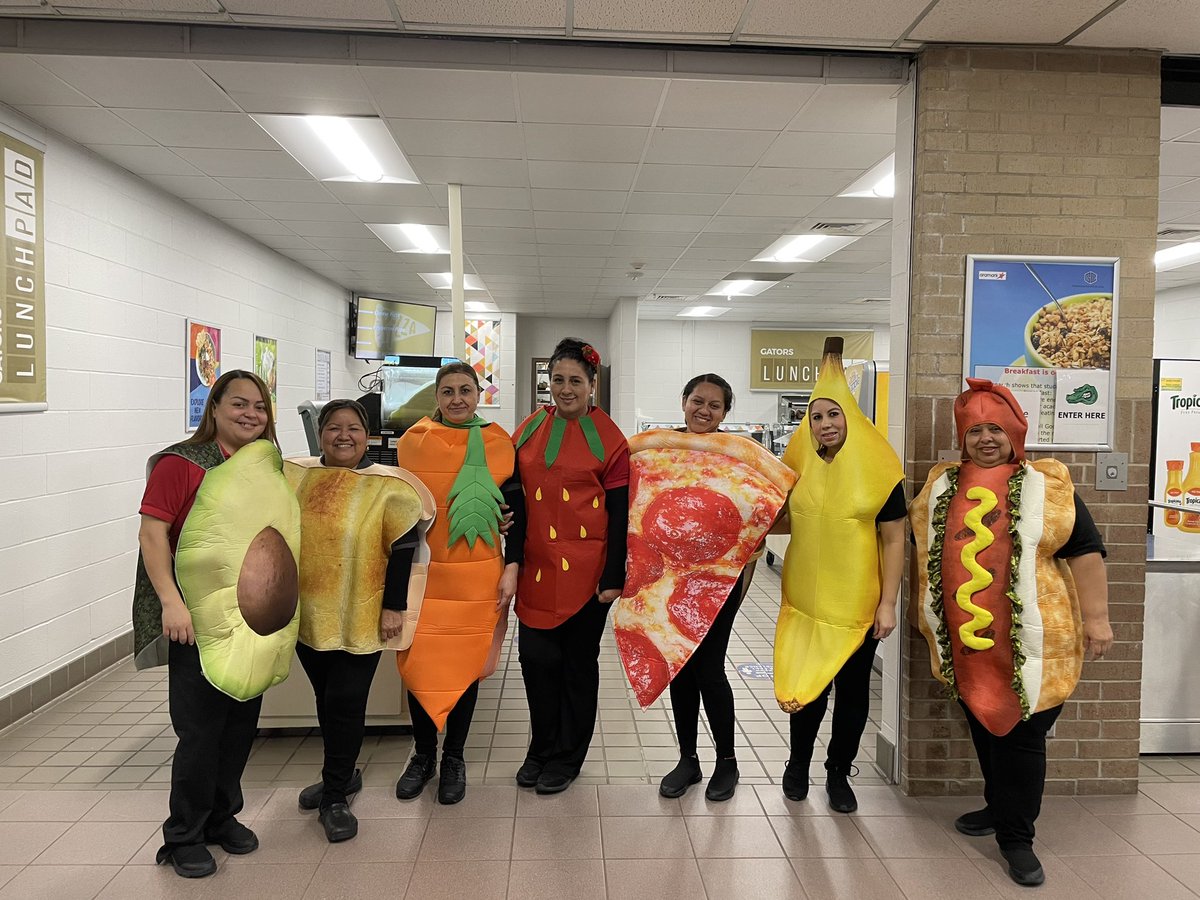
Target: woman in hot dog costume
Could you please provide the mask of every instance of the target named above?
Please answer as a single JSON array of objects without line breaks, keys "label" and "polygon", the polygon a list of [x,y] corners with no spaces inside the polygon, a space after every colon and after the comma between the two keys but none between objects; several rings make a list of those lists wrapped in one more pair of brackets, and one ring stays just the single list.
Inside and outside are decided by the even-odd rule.
[{"label": "woman in hot dog costume", "polygon": [[963,462],[936,464],[910,511],[917,551],[918,589],[913,597],[916,622],[929,643],[932,671],[964,709],[984,778],[985,808],[959,816],[954,826],[965,835],[995,835],[1012,879],[1021,885],[1041,885],[1045,876],[1032,846],[1046,772],[1046,736],[1078,681],[1085,652],[1100,658],[1111,645],[1103,542],[1086,508],[1075,493],[1067,468],[1055,459],[1025,460],[1026,419],[1009,389],[982,379],[968,379],[969,388],[955,400],[954,411]]},{"label": "woman in hot dog costume", "polygon": [[[435,379],[436,412],[405,431],[398,444],[398,460],[424,482],[435,498],[439,513],[427,536],[431,558],[422,608],[411,648],[397,653],[397,666],[408,690],[416,751],[395,786],[398,799],[415,799],[436,771],[437,733],[444,730],[437,801],[451,805],[463,799],[466,789],[464,747],[476,703],[479,681],[494,671],[507,626],[509,605],[516,590],[517,570],[522,551],[524,505],[512,441],[506,431],[476,414],[481,389],[474,368],[456,361],[440,368]],[[503,550],[500,543],[501,503],[513,510],[513,527],[508,531]]]},{"label": "woman in hot dog costume", "polygon": [[790,441],[782,460],[800,476],[786,504],[791,535],[783,568],[783,600],[777,624],[774,660],[776,697],[782,709],[790,714],[790,757],[783,776],[782,791],[791,800],[805,800],[809,787],[809,765],[832,685],[837,687],[831,738],[827,748],[826,789],[832,809],[849,814],[858,804],[848,779],[868,716],[871,671],[877,644],[895,629],[895,606],[903,568],[905,504],[902,467],[891,446],[859,408],[845,378],[841,356],[843,339],[830,337],[826,343],[819,377],[812,393],[805,419]]}]

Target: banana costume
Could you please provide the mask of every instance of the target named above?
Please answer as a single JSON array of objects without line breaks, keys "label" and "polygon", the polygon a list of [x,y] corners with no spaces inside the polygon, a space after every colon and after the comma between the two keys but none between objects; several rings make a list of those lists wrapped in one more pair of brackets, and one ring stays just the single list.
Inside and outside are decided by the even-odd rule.
[{"label": "banana costume", "polygon": [[782,460],[800,476],[787,501],[792,531],[783,569],[783,599],[777,623],[774,656],[774,679],[776,698],[784,712],[795,712],[819,697],[858,648],[873,625],[881,590],[881,553],[876,517],[903,476],[902,466],[891,446],[861,411],[848,386],[842,364],[840,339],[830,339],[826,345],[820,373],[809,402],[827,399],[840,405],[848,428],[844,444],[829,463],[819,457],[807,414],[793,435]]}]

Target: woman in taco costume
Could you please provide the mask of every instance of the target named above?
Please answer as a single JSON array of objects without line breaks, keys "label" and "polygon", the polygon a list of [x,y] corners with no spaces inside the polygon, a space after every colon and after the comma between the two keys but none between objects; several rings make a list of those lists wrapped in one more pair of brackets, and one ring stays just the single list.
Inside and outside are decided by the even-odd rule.
[{"label": "woman in taco costume", "polygon": [[232,855],[250,853],[259,846],[255,834],[235,819],[243,804],[240,781],[256,732],[262,692],[287,677],[299,624],[297,559],[300,542],[299,508],[282,472],[267,388],[253,373],[234,369],[213,383],[199,427],[191,438],[155,454],[148,462],[147,485],[140,508],[139,555],[133,609],[136,667],[167,665],[170,718],[178,740],[172,763],[170,808],[156,862],[169,863],[183,877],[205,877],[217,869],[206,844],[216,843]]},{"label": "woman in taco costume", "polygon": [[[415,799],[437,770],[437,734],[444,729],[438,799],[443,804],[458,803],[466,794],[466,769],[462,754],[477,699],[479,681],[494,672],[505,633],[522,550],[523,501],[511,438],[501,427],[476,415],[480,386],[473,367],[457,361],[441,367],[434,382],[438,409],[432,418],[425,418],[404,433],[398,445],[398,459],[428,487],[437,505],[437,516],[427,536],[431,556],[423,603],[411,647],[397,654],[397,667],[407,688],[416,749],[395,789],[399,799]],[[502,503],[512,508],[514,520],[502,550],[499,535]]]},{"label": "woman in taco costume", "polygon": [[324,752],[321,781],[300,791],[299,807],[317,810],[328,841],[334,844],[357,836],[358,821],[349,808],[349,797],[361,789],[361,773],[354,769],[362,744],[370,690],[383,647],[411,637],[423,594],[428,550],[424,536],[436,511],[432,496],[414,475],[396,467],[373,464],[366,457],[368,426],[366,410],[354,400],[332,400],[322,407],[318,422],[321,457],[285,460],[284,471],[300,502],[302,529],[300,576],[300,629],[296,653],[313,687]]},{"label": "woman in taco costume", "polygon": [[909,512],[917,548],[918,589],[914,593],[914,616],[929,645],[932,671],[964,709],[984,778],[985,808],[958,817],[955,828],[968,836],[995,835],[1012,879],[1020,885],[1041,885],[1045,875],[1032,847],[1046,773],[1046,736],[1078,682],[1085,652],[1101,658],[1111,645],[1103,542],[1064,465],[1054,459],[1027,461],[1024,448],[1027,425],[1023,412],[1007,388],[973,377],[953,407],[963,462],[936,464]]},{"label": "woman in taco costume", "polygon": [[518,591],[519,657],[530,711],[531,739],[526,757],[516,776],[517,784],[547,795],[565,790],[578,775],[594,733],[599,693],[599,645],[610,605],[620,594],[624,582],[630,450],[616,423],[589,403],[601,358],[595,349],[575,338],[560,340],[549,360],[550,390],[555,403],[529,416],[517,430],[518,457],[526,504],[526,537]]},{"label": "woman in taco costume", "polygon": [[821,367],[804,420],[791,439],[782,460],[800,476],[786,506],[791,535],[782,572],[783,600],[777,624],[774,658],[775,693],[782,710],[790,713],[790,754],[781,785],[786,798],[799,801],[807,798],[811,757],[832,686],[837,687],[831,738],[827,746],[826,789],[832,809],[846,813],[857,810],[857,800],[847,780],[868,718],[870,675],[877,645],[896,627],[895,607],[903,566],[905,505],[902,466],[887,441],[861,411],[847,383],[842,364],[842,339],[827,340]]}]

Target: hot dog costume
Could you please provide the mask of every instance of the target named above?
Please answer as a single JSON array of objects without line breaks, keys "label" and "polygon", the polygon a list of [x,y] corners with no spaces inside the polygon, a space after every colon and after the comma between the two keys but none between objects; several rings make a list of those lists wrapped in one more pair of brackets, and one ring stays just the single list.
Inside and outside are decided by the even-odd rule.
[{"label": "hot dog costume", "polygon": [[501,519],[501,485],[513,474],[515,454],[510,437],[502,428],[477,416],[461,426],[425,418],[404,433],[397,446],[398,458],[428,487],[437,505],[437,515],[427,534],[430,558],[422,608],[411,647],[397,654],[397,667],[405,684],[440,731],[461,695],[470,685],[494,671],[508,622],[497,609],[497,586],[505,565],[497,529]]},{"label": "hot dog costume", "polygon": [[829,463],[821,458],[806,415],[789,442],[782,461],[800,476],[788,499],[791,533],[782,575],[783,597],[777,624],[774,655],[775,696],[782,710],[793,714],[820,696],[863,641],[874,622],[881,595],[881,549],[876,517],[903,476],[902,466],[891,446],[859,408],[845,378],[839,346],[827,344],[821,370],[808,404],[824,398],[838,404],[846,420],[846,441]]},{"label": "hot dog costume", "polygon": [[1079,603],[1069,568],[1053,554],[1067,542],[1075,522],[1074,489],[1067,468],[1056,460],[1027,461],[1024,456],[1025,416],[1008,389],[982,379],[968,379],[969,388],[954,403],[961,447],[967,430],[977,423],[997,423],[1009,436],[1014,452],[1013,461],[987,469],[976,465],[964,456],[964,462],[937,464],[909,510],[917,547],[919,580],[913,614],[929,645],[932,671],[992,734],[1002,737],[1032,714],[1061,705],[1075,689],[1082,668],[1083,637]]}]

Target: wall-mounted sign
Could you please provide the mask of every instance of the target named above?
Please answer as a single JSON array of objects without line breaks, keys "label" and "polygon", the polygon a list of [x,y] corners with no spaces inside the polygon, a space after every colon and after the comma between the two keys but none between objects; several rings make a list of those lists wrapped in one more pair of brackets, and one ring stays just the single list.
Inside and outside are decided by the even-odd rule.
[{"label": "wall-mounted sign", "polygon": [[221,374],[221,329],[188,319],[186,327],[185,364],[185,381],[187,392],[186,427],[188,431],[195,431],[199,426],[210,391]]},{"label": "wall-mounted sign", "polygon": [[1152,507],[1150,513],[1150,540],[1148,558],[1156,560],[1200,560],[1200,360],[1178,359],[1154,360],[1154,396],[1151,453],[1151,500],[1168,505],[1172,508]]},{"label": "wall-mounted sign", "polygon": [[1115,258],[967,256],[963,368],[964,377],[981,377],[1011,388],[1029,422],[1027,448],[1039,450],[1111,450],[1114,430],[1119,260]]},{"label": "wall-mounted sign", "polygon": [[843,359],[874,359],[874,331],[829,331],[762,329],[751,329],[750,366],[750,389],[786,392],[811,391],[817,379],[825,339],[829,337],[842,337],[845,342]]},{"label": "wall-mounted sign", "polygon": [[278,346],[277,339],[255,335],[253,357],[255,374],[259,376],[267,386],[271,400],[272,410],[272,416],[278,417],[277,392]]},{"label": "wall-mounted sign", "polygon": [[479,406],[496,407],[501,406],[500,365],[500,320],[484,320],[468,319],[465,324],[466,362],[476,370],[482,390],[479,402]]},{"label": "wall-mounted sign", "polygon": [[43,151],[0,131],[0,153],[3,163],[4,209],[3,233],[0,237],[0,258],[4,277],[0,295],[0,412],[23,412],[42,411],[47,408],[46,377],[44,281]]},{"label": "wall-mounted sign", "polygon": [[331,351],[317,348],[315,352],[315,399],[319,401],[329,401],[331,397]]}]

